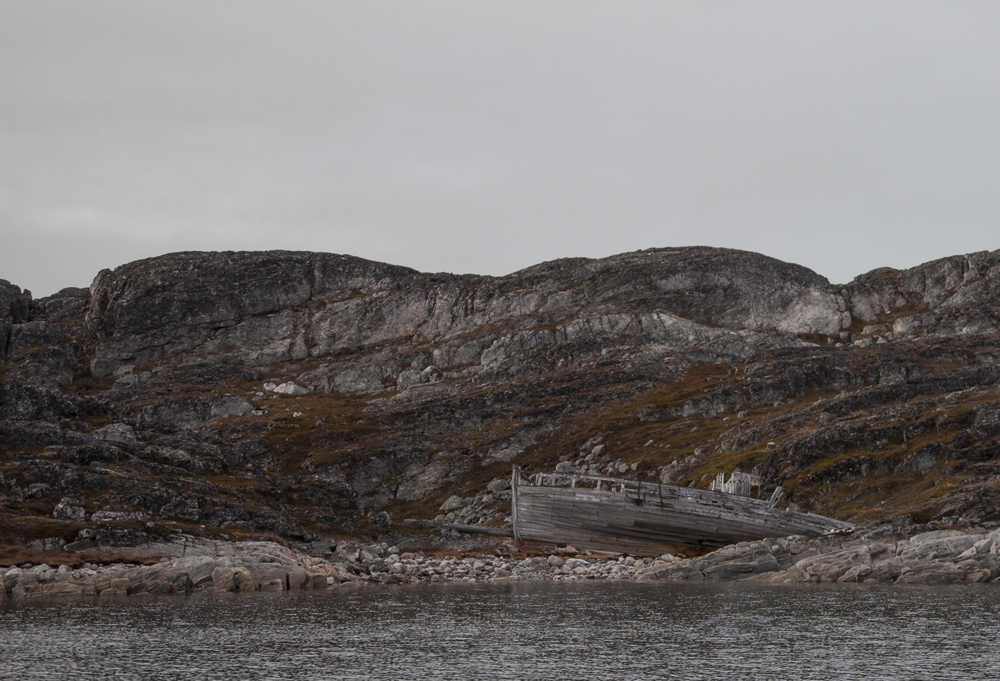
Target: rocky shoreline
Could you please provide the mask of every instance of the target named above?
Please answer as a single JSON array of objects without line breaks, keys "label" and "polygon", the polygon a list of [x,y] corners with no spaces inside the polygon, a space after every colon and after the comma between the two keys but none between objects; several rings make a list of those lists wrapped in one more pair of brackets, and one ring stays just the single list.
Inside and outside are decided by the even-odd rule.
[{"label": "rocky shoreline", "polygon": [[173,541],[119,550],[130,558],[164,555],[157,564],[140,566],[124,564],[70,566],[24,565],[1,571],[0,600],[46,597],[121,596],[202,592],[269,592],[401,584],[456,582],[504,582],[550,580],[620,580],[694,582],[744,581],[773,584],[808,583],[851,583],[941,584],[994,582],[1000,579],[1000,528],[937,529],[919,526],[878,525],[850,535],[815,538],[791,537],[735,544],[696,558],[684,559],[668,553],[658,558],[585,555],[568,546],[528,556],[511,542],[494,547],[492,554],[429,556],[383,543],[367,545],[340,542],[328,556],[317,557],[270,542],[225,542],[184,537]]},{"label": "rocky shoreline", "polygon": [[[500,277],[424,273],[344,255],[280,251],[171,254],[100,272],[89,288],[71,288],[42,299],[0,279],[0,546],[61,548],[82,530],[112,535],[117,527],[152,541],[179,533],[226,540],[269,539],[296,548],[333,537],[369,542],[404,519],[504,529],[511,513],[510,492],[502,487],[514,464],[527,472],[573,471],[705,489],[719,473],[755,473],[768,491],[780,486],[790,506],[851,522],[887,521],[896,517],[970,525],[1000,520],[1000,251],[950,257],[903,271],[878,269],[839,287],[805,268],[748,252],[700,247],[646,250],[595,260],[565,258]],[[98,537],[107,547],[141,543]]]},{"label": "rocky shoreline", "polygon": [[[639,571],[654,564],[654,560],[621,556],[612,558],[579,555],[572,547],[559,548],[548,555],[518,556],[519,550],[510,543],[494,549],[492,554],[425,556],[423,551],[413,552],[385,544],[360,545],[341,541],[329,557],[317,557],[270,542],[221,542],[187,537],[182,549],[186,555],[161,558],[158,564],[141,566],[119,563],[99,566],[87,564],[75,570],[68,566],[24,565],[0,572],[3,587],[0,600],[52,596],[115,596],[204,592],[224,592],[279,591],[398,584],[569,579],[634,579]],[[130,559],[178,551],[179,542],[148,544],[123,551]],[[663,559],[678,560],[673,555]]]},{"label": "rocky shoreline", "polygon": [[802,537],[791,537],[748,542],[728,546],[701,557],[675,562],[655,561],[636,575],[639,580],[701,581],[748,581],[773,584],[811,583],[863,583],[940,584],[996,582],[1000,577],[1000,529],[989,527],[946,529],[924,526],[901,527],[886,524],[860,529],[851,535],[823,537],[809,540]]}]

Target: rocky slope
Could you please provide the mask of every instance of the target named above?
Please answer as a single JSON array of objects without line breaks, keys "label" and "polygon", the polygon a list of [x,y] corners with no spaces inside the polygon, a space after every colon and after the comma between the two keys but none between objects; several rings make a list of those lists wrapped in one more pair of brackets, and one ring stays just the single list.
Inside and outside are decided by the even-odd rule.
[{"label": "rocky slope", "polygon": [[[414,551],[385,544],[360,545],[342,541],[320,558],[270,542],[223,542],[179,535],[131,549],[104,546],[105,552],[49,552],[42,555],[62,558],[69,556],[74,565],[25,564],[0,570],[0,605],[8,599],[69,597],[276,591],[433,582],[498,582],[556,580],[614,580],[706,582],[748,581],[775,584],[830,583],[964,584],[995,582],[1000,578],[1000,530],[981,527],[958,530],[927,530],[925,526],[881,524],[852,535],[809,539],[796,536],[730,545],[701,557],[685,559],[670,552],[656,558],[581,554],[573,547],[560,548],[548,555],[537,551],[525,554],[513,543],[464,551]],[[92,555],[104,557],[104,562],[86,562]]]},{"label": "rocky slope", "polygon": [[649,562],[633,574],[640,581],[660,580],[679,581],[749,581],[776,584],[815,583],[878,583],[925,584],[987,583],[1000,580],[1000,531],[992,521],[987,527],[966,528],[967,531],[931,529],[921,526],[902,527],[887,523],[866,528],[862,532],[844,537],[822,537],[810,540],[800,536],[742,543],[725,547],[702,557],[679,561],[669,555]]},{"label": "rocky slope", "polygon": [[89,289],[68,289],[40,300],[2,280],[0,290],[0,542],[53,546],[73,541],[81,531],[132,542],[185,533],[222,538],[278,537],[298,542],[381,533],[404,517],[443,518],[465,523],[501,524],[510,500],[486,483],[506,477],[513,462],[531,470],[564,466],[705,487],[717,472],[755,469],[800,507],[849,520],[960,524],[1000,520],[1000,406],[996,384],[1000,373],[1000,251],[950,257],[904,271],[878,269],[839,287],[807,269],[748,252],[705,248],[678,248],[545,263],[505,277],[429,274],[348,256],[295,252],[170,254],[99,273]]},{"label": "rocky slope", "polygon": [[[131,549],[113,548],[118,558],[133,562],[106,562],[110,554],[51,552],[43,555],[58,558],[69,556],[74,565],[27,564],[0,570],[0,604],[7,599],[70,596],[120,597],[130,595],[273,591],[334,588],[342,586],[409,584],[424,582],[463,582],[598,579],[622,580],[655,573],[664,560],[682,560],[668,553],[659,560],[583,555],[570,546],[548,555],[536,552],[525,554],[512,544],[480,546],[464,551],[417,551],[381,544],[360,545],[342,541],[324,557],[314,556],[270,542],[223,542],[176,534],[170,538]],[[84,562],[94,556],[103,556],[104,562]]]}]

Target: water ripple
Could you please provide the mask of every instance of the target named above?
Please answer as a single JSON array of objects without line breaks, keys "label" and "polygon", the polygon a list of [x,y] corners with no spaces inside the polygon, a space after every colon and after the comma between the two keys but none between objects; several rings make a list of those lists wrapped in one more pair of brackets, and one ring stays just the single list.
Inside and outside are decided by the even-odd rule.
[{"label": "water ripple", "polygon": [[84,601],[17,602],[0,607],[0,678],[154,681],[160,679],[250,680],[365,679],[734,679],[995,679],[1000,639],[1000,591],[987,587],[804,587],[692,586],[624,583],[541,583],[437,585],[371,589],[344,589],[320,593],[196,595],[189,597],[138,597],[106,602]]}]

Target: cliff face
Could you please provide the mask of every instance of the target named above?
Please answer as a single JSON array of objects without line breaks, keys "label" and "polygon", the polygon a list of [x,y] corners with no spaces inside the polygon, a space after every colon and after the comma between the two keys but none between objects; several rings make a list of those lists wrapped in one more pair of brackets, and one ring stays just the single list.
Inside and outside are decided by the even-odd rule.
[{"label": "cliff face", "polygon": [[22,323],[28,319],[30,312],[31,298],[29,293],[24,293],[17,287],[4,280],[0,280],[0,361],[6,360],[13,324]]},{"label": "cliff face", "polygon": [[388,358],[417,346],[430,345],[441,370],[468,365],[489,369],[509,347],[544,346],[550,350],[579,338],[643,337],[681,349],[696,339],[742,339],[749,330],[833,334],[851,323],[844,299],[825,279],[806,269],[750,253],[703,248],[652,250],[599,260],[567,260],[548,263],[501,278],[426,274],[345,256],[304,253],[181,253],[133,263],[99,275],[91,288],[92,302],[87,315],[87,332],[96,342],[92,373],[101,377],[130,364],[161,360],[193,351],[229,362],[258,365],[366,351],[392,345],[379,379],[357,387],[371,391],[392,387],[403,370]]},{"label": "cliff face", "polygon": [[[341,255],[295,252],[171,254],[100,272],[89,289],[68,289],[41,301],[0,280],[0,508],[14,534],[64,534],[95,518],[117,523],[205,525],[208,532],[270,532],[295,537],[326,536],[363,529],[372,511],[427,515],[453,493],[468,495],[513,464],[549,468],[561,460],[582,469],[704,486],[716,471],[758,468],[771,484],[783,484],[795,503],[855,521],[907,513],[923,518],[997,515],[994,466],[1000,419],[995,400],[1000,252],[950,257],[904,271],[876,270],[838,287],[805,268],[744,251],[681,247],[546,263],[503,277],[433,274]],[[461,518],[484,523],[504,513],[503,499],[492,499]]]}]

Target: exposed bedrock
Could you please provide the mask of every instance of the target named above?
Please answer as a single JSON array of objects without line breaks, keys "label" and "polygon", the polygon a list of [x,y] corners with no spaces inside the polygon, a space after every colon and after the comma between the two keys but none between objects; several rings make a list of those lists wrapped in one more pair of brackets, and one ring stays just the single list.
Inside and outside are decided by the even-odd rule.
[{"label": "exposed bedrock", "polygon": [[[176,253],[101,272],[89,289],[71,288],[40,300],[0,280],[0,518],[28,518],[17,536],[72,536],[83,523],[175,523],[190,531],[274,533],[302,541],[358,530],[384,509],[392,518],[433,515],[449,496],[477,498],[485,481],[508,474],[511,463],[536,470],[575,460],[590,472],[704,487],[721,471],[758,471],[766,485],[784,485],[791,504],[857,522],[910,514],[916,523],[953,516],[976,523],[1000,518],[1000,252],[949,257],[903,271],[876,269],[841,287],[802,267],[744,251],[697,247],[647,250],[605,258],[556,260],[501,277],[425,273],[345,255],[296,252]],[[476,516],[483,522],[510,514],[501,498]]]},{"label": "exposed bedrock", "polygon": [[5,570],[0,575],[0,595],[18,599],[46,597],[86,596],[119,597],[128,595],[209,592],[283,591],[309,589],[325,589],[340,582],[339,574],[347,572],[344,567],[268,542],[215,542],[189,537],[180,537],[172,540],[142,545],[131,550],[118,547],[111,550],[128,557],[165,556],[159,564],[140,566],[121,563],[104,566],[87,566],[74,570],[65,565],[56,569],[44,564],[27,569],[14,568]]},{"label": "exposed bedrock", "polygon": [[29,317],[31,302],[31,292],[22,292],[20,288],[0,278],[0,362],[4,361],[7,357],[13,325],[26,321]]},{"label": "exposed bedrock", "polygon": [[905,528],[884,525],[867,529],[857,537],[826,537],[810,540],[798,536],[735,544],[698,558],[678,561],[659,561],[637,573],[638,580],[707,581],[751,581],[778,584],[801,583],[863,583],[938,584],[994,582],[1000,578],[1000,531],[980,528],[965,531],[951,530],[922,531],[917,527]]},{"label": "exposed bedrock", "polygon": [[126,363],[140,363],[192,351],[257,365],[375,347],[402,339],[439,346],[432,360],[446,366],[489,365],[505,354],[506,347],[552,346],[584,336],[647,336],[682,348],[719,337],[722,331],[771,330],[788,333],[834,333],[851,322],[843,297],[822,277],[802,267],[748,252],[703,248],[649,250],[597,260],[577,259],[550,262],[503,277],[424,273],[347,256],[290,252],[244,253],[180,253],[133,263],[99,274],[91,289],[93,300],[87,316],[87,330],[98,342],[93,371],[101,376]]},{"label": "exposed bedrock", "polygon": [[[68,550],[103,552],[94,554],[120,561],[160,561],[149,566],[121,562],[77,567],[40,564],[0,569],[0,601],[60,597],[123,597],[128,595],[245,592],[278,592],[308,589],[443,582],[481,582],[608,580],[723,582],[743,581],[773,584],[831,583],[981,584],[1000,580],[1000,533],[982,528],[959,531],[883,525],[866,529],[858,537],[774,538],[728,546],[697,558],[684,559],[668,551],[657,558],[581,554],[568,545],[547,555],[524,555],[516,544],[459,540],[467,555],[426,557],[406,547],[327,540],[309,543],[299,552],[272,542],[218,542],[183,534],[128,546],[108,546],[93,538],[65,546]],[[472,556],[470,548],[484,552]]]},{"label": "exposed bedrock", "polygon": [[[974,306],[995,305],[1000,297],[1000,251],[989,252],[985,251],[966,255],[950,256],[903,271],[887,268],[881,268],[858,277],[843,288],[853,315],[863,321],[872,321],[900,311],[945,313]],[[904,328],[911,322],[902,320],[897,324]],[[926,325],[933,322],[933,315]]]}]

